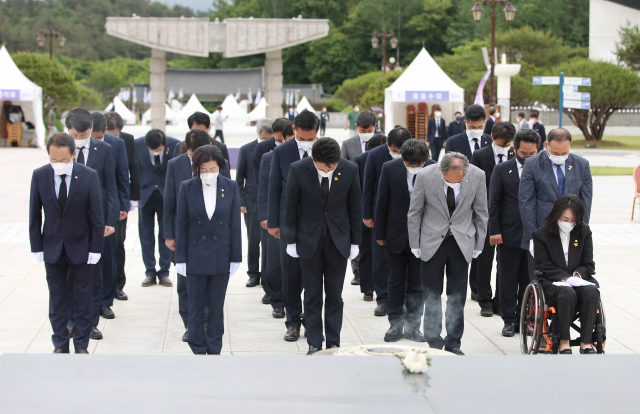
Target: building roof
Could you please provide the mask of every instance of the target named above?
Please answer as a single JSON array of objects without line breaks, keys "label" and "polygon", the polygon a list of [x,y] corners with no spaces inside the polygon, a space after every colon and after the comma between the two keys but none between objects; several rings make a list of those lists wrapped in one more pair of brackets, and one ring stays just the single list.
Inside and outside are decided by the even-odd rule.
[{"label": "building roof", "polygon": [[197,94],[200,99],[204,101],[211,100],[217,100],[222,101],[229,94],[235,95],[239,90],[242,97],[246,97],[250,88],[254,98],[258,90],[264,90],[265,84],[263,67],[258,67],[254,68],[230,69],[189,69],[167,68],[166,75],[166,88],[167,94],[172,88],[177,97],[178,91],[182,88],[185,98],[193,94]]},{"label": "building roof", "polygon": [[608,0],[608,1],[622,5],[633,9],[640,10],[640,2],[637,1],[639,0]]}]

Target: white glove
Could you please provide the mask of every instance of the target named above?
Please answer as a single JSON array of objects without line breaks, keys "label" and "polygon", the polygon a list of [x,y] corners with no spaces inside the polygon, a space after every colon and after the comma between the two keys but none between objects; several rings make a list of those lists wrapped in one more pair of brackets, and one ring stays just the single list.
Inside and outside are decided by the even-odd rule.
[{"label": "white glove", "polygon": [[473,259],[475,259],[483,252],[480,250],[481,251],[475,250],[473,252]]},{"label": "white glove", "polygon": [[33,254],[37,262],[43,262],[43,252],[34,252]]},{"label": "white glove", "polygon": [[421,253],[420,249],[411,249],[411,251],[414,255],[416,258],[420,259],[421,255]]},{"label": "white glove", "polygon": [[92,253],[90,252],[88,256],[88,260],[87,264],[93,264],[91,265],[97,264],[101,257],[101,253]]},{"label": "white glove", "polygon": [[358,245],[353,245],[352,243],[350,250],[349,260],[353,260],[354,259],[358,256],[359,252],[359,248]]},{"label": "white glove", "polygon": [[177,274],[178,274],[185,277],[187,276],[186,269],[186,263],[176,263],[175,267],[176,267]]},{"label": "white glove", "polygon": [[299,258],[299,256],[297,253],[296,244],[288,244],[286,250],[287,254],[294,258]]},{"label": "white glove", "polygon": [[235,262],[231,262],[230,265],[230,269],[229,271],[230,277],[234,275],[237,270],[239,269],[240,265],[240,263]]},{"label": "white glove", "polygon": [[530,240],[529,243],[529,251],[532,257],[534,257],[534,245],[533,240]]},{"label": "white glove", "polygon": [[138,201],[136,201],[130,200],[130,204],[129,211],[132,211],[136,209],[138,205]]}]

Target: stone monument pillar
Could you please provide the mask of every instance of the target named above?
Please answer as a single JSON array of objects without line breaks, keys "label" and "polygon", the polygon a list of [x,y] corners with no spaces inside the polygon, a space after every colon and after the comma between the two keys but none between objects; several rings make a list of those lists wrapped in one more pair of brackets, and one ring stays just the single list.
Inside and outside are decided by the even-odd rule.
[{"label": "stone monument pillar", "polygon": [[281,105],[283,100],[283,96],[282,92],[283,82],[282,69],[283,71],[282,50],[278,48],[278,50],[267,52],[265,62],[265,98],[269,105],[266,113],[268,118],[274,119],[282,117],[283,113]]},{"label": "stone monument pillar", "polygon": [[150,78],[151,104],[150,108],[151,112],[151,128],[165,131],[166,121],[165,116],[166,84],[166,52],[163,50],[152,48],[151,52],[150,67]]},{"label": "stone monument pillar", "polygon": [[502,54],[501,63],[495,66],[495,74],[497,78],[497,104],[501,109],[501,120],[508,122],[510,121],[511,108],[510,105],[510,95],[511,77],[517,75],[521,68],[521,64],[506,64],[506,54]]}]

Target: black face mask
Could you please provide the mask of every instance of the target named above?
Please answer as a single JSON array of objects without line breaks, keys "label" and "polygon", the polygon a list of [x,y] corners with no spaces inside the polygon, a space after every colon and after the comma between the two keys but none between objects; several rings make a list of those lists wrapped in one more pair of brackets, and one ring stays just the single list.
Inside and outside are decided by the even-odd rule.
[{"label": "black face mask", "polygon": [[518,162],[522,165],[524,165],[526,159],[530,157],[531,156],[522,157],[516,154],[516,158]]}]

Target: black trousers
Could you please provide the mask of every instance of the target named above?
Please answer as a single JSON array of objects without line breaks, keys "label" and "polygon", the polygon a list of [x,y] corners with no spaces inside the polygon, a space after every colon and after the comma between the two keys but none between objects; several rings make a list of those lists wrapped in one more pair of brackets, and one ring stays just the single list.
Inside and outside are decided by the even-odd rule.
[{"label": "black trousers", "polygon": [[260,230],[261,228],[256,213],[246,213],[244,216],[245,225],[247,230],[248,248],[248,271],[247,273],[249,277],[255,277],[260,278]]},{"label": "black trousers", "polygon": [[477,272],[478,294],[478,301],[481,307],[493,307],[494,301],[499,301],[499,285],[500,273],[498,268],[496,279],[496,291],[494,297],[491,285],[491,280],[492,268],[495,251],[495,246],[491,246],[489,234],[487,234],[482,252],[477,259]]},{"label": "black trousers", "polygon": [[[184,327],[188,329],[188,289],[185,275],[177,274],[177,283],[178,305],[179,314],[183,322]],[[205,302],[204,316],[204,320],[205,324],[207,323],[209,310],[208,311],[208,306]],[[175,264],[175,251],[171,251],[171,262]]]},{"label": "black trousers", "polygon": [[498,271],[500,275],[499,282],[499,296],[502,313],[502,318],[505,323],[518,323],[520,318],[521,306],[524,292],[527,286],[530,282],[529,271],[528,251],[517,247],[509,247],[501,244],[497,246],[497,250],[500,260],[498,263]]},{"label": "black trousers", "polygon": [[577,310],[580,310],[580,320],[581,332],[580,339],[582,343],[591,343],[595,320],[600,300],[600,292],[594,285],[577,287],[556,286],[550,285],[544,291],[559,305],[557,309],[561,340],[570,340],[570,328],[572,320]]},{"label": "black trousers", "polygon": [[219,138],[222,143],[226,142],[224,141],[223,130],[217,130],[216,128],[214,138]]},{"label": "black trousers", "polygon": [[[425,303],[424,336],[430,347],[440,349],[444,346],[448,350],[455,348],[460,348],[461,340],[464,329],[464,307],[466,299],[467,287],[468,264],[453,236],[446,237],[433,257],[429,260],[421,262],[421,282],[423,297]],[[447,305],[445,315],[445,320],[447,335],[443,340],[441,336],[442,326],[442,307],[441,298],[443,291],[445,268],[447,283],[446,289],[447,299]]]},{"label": "black trousers", "polygon": [[362,223],[362,240],[359,246],[359,261],[358,263],[360,279],[360,287],[361,293],[372,292],[374,291],[373,273],[373,262],[371,238],[372,238],[372,233],[371,229]]},{"label": "black trousers", "polygon": [[[162,277],[169,276],[169,271],[171,262],[170,251],[165,242],[163,214],[164,208],[163,199],[159,190],[154,190],[149,200],[143,207],[138,209],[139,219],[139,235],[142,252],[143,261],[146,269],[145,274],[146,276],[159,279]],[[154,227],[156,216],[159,230],[157,237],[159,256],[159,260],[160,270],[156,272],[155,243]]]},{"label": "black trousers", "polygon": [[283,292],[283,283],[282,270],[280,262],[279,243],[278,239],[270,235],[267,230],[261,228],[261,239],[263,250],[263,261],[262,284],[266,286],[271,297],[271,304],[272,308],[280,307],[284,307]]},{"label": "black trousers", "polygon": [[[421,261],[415,257],[411,251],[408,241],[402,253],[396,254],[386,251],[389,269],[387,311],[389,321],[391,326],[399,324],[403,324],[406,331],[419,329],[424,307],[420,278],[420,273]],[[406,300],[407,315],[405,316],[402,309]]]},{"label": "black trousers", "polygon": [[324,137],[326,130],[326,124],[323,125],[321,122],[320,129],[320,136],[323,137]]},{"label": "black trousers", "polygon": [[[92,269],[92,298],[91,327],[97,327],[100,315],[100,307],[103,296],[103,255],[96,265],[89,265]],[[68,286],[69,303],[68,304],[68,325],[73,325],[78,326],[75,320],[76,308],[77,304],[75,294],[74,280],[69,275]],[[115,237],[113,234],[107,237]]]},{"label": "black trousers", "polygon": [[[46,275],[49,291],[49,317],[53,332],[52,341],[55,348],[69,349],[70,339],[67,327],[68,315],[71,301],[75,302],[73,318],[76,322],[76,331],[73,339],[75,349],[87,349],[92,326],[91,322],[92,316],[92,270],[94,266],[86,264],[78,265],[71,263],[63,247],[61,255],[56,263],[45,263]],[[69,297],[69,286],[73,287],[74,298]]]},{"label": "black trousers", "polygon": [[469,274],[469,286],[471,290],[472,291],[476,291],[476,293],[478,289],[477,272],[477,259],[472,259]]},{"label": "black trousers", "polygon": [[386,249],[384,246],[380,246],[376,241],[372,230],[371,240],[372,252],[372,267],[373,283],[376,294],[376,298],[377,304],[386,304],[388,294],[387,289],[388,277],[389,273],[388,264],[386,258]]},{"label": "black trousers", "polygon": [[115,233],[107,237],[104,242],[103,257],[103,294],[100,306],[105,307],[109,307],[113,306],[113,302],[115,297],[117,285],[117,242],[119,226],[118,224],[115,228]]},{"label": "black trousers", "polygon": [[[188,333],[188,343],[194,354],[203,353],[211,354],[220,353],[222,346],[222,337],[224,333],[224,304],[229,278],[229,273],[212,275],[200,275],[188,274],[186,278],[189,304]],[[209,309],[207,334],[205,338],[204,325],[205,321],[205,304]]]},{"label": "black trousers", "polygon": [[[280,261],[282,274],[282,290],[284,306],[286,311],[286,320],[285,324],[287,328],[295,324],[303,324],[300,316],[302,312],[302,296],[303,282],[300,264],[300,260],[289,256],[286,252],[287,244],[283,234],[281,232],[281,239],[278,240]],[[280,223],[284,223],[284,219],[282,216]]]},{"label": "black trousers", "polygon": [[127,217],[123,220],[119,221],[117,233],[116,261],[116,280],[117,278],[116,287],[118,290],[122,290],[126,283],[125,265],[126,257],[124,243],[126,239],[127,221]]},{"label": "black trousers", "polygon": [[433,142],[433,143],[430,144],[430,148],[431,156],[434,161],[438,162],[439,157],[441,152],[441,150],[444,144],[444,139],[440,138],[435,138]]},{"label": "black trousers", "polygon": [[305,324],[308,344],[317,348],[322,348],[323,325],[322,315],[323,299],[323,283],[324,285],[325,301],[324,329],[326,333],[326,347],[340,346],[340,335],[342,324],[344,303],[342,297],[347,261],[337,249],[329,232],[321,237],[314,255],[308,260],[300,258],[300,264],[304,286]]}]

